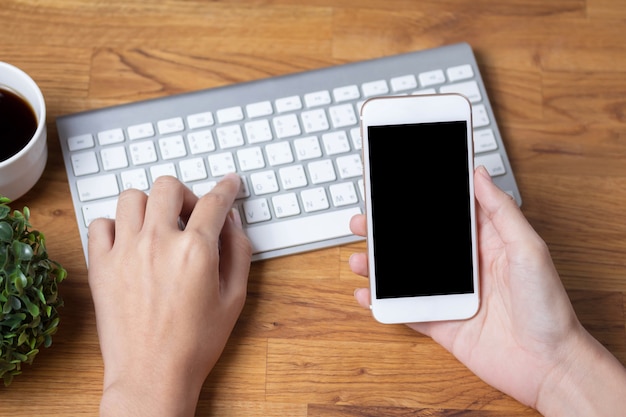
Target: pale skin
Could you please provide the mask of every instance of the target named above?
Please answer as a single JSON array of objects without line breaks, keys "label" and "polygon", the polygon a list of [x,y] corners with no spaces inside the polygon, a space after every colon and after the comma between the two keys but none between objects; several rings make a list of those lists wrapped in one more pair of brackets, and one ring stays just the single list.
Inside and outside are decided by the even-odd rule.
[{"label": "pale skin", "polygon": [[[97,325],[104,364],[104,381],[100,416],[193,416],[202,385],[221,354],[245,302],[252,247],[242,229],[238,213],[231,210],[240,182],[237,175],[226,175],[210,193],[199,199],[174,178],[164,177],[156,181],[149,197],[138,191],[129,190],[121,193],[115,221],[102,219],[92,222],[89,229],[89,281],[96,311]],[[412,328],[433,338],[487,383],[548,416],[611,416],[622,411],[626,402],[626,371],[619,361],[584,329],[576,317],[545,244],[528,223],[514,201],[495,186],[482,167],[475,172],[481,277],[482,305],[477,315],[468,321],[410,324]],[[365,254],[357,253],[350,258],[350,266],[355,273],[367,276],[368,262]],[[351,220],[352,232],[365,236],[365,217],[359,214]],[[369,307],[370,291],[364,287],[355,291],[356,300],[364,307]],[[179,218],[186,224],[183,231]]]},{"label": "pale skin", "polygon": [[[626,371],[620,362],[582,327],[576,316],[553,263],[546,245],[529,224],[512,198],[494,185],[484,167],[478,167],[475,174],[480,263],[481,306],[477,315],[465,321],[414,323],[407,326],[433,338],[484,381],[547,416],[587,417],[614,416],[626,406]],[[366,254],[359,253],[352,256],[349,261],[352,271],[363,276],[368,276],[368,262]],[[366,222],[364,215],[352,218],[351,229],[356,234],[365,236]],[[355,297],[361,306],[369,308],[370,292],[366,287],[355,290]]]}]

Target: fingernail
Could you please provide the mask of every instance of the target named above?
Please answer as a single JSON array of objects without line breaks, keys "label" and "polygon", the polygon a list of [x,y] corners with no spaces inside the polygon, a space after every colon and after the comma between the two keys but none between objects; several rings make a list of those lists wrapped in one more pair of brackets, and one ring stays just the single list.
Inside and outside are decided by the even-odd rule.
[{"label": "fingernail", "polygon": [[481,165],[476,168],[479,174],[490,181],[491,183],[492,179],[492,178],[487,169],[482,165]]}]

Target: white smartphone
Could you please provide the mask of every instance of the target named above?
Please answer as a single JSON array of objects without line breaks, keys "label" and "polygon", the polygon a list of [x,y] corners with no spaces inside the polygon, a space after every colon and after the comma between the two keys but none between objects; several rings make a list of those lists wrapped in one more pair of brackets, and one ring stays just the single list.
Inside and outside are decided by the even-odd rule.
[{"label": "white smartphone", "polygon": [[366,101],[361,108],[361,125],[364,171],[364,187],[367,222],[367,240],[371,296],[371,309],[376,320],[383,323],[403,323],[466,319],[475,315],[479,307],[479,280],[473,173],[474,163],[471,104],[464,96],[457,94],[438,94],[373,98]]}]

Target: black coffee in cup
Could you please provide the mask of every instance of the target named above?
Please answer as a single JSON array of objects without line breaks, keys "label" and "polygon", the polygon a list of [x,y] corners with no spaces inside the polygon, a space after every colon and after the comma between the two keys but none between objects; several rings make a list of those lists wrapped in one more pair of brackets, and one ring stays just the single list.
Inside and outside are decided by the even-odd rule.
[{"label": "black coffee in cup", "polygon": [[23,98],[14,92],[0,86],[0,162],[8,159],[17,153],[26,146],[33,136],[37,128],[38,122],[35,112],[29,103]]}]

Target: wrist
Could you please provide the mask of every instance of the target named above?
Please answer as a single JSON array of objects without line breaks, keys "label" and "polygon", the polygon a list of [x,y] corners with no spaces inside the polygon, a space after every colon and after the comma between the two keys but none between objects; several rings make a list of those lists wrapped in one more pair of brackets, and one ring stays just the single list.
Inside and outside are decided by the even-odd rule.
[{"label": "wrist", "polygon": [[623,400],[626,396],[626,369],[611,353],[584,329],[582,326],[563,348],[563,354],[546,377],[537,396],[536,409],[543,415],[547,417],[559,417],[563,416],[572,417],[589,417],[615,415],[616,410],[623,408]]},{"label": "wrist", "polygon": [[141,373],[132,371],[117,373],[113,378],[105,372],[105,381],[100,406],[100,417],[116,416],[123,415],[129,417],[147,416],[152,417],[166,416],[171,417],[185,417],[194,415],[203,380],[196,384],[194,376],[178,373],[174,375],[157,371],[154,366],[148,369],[142,369]]}]

